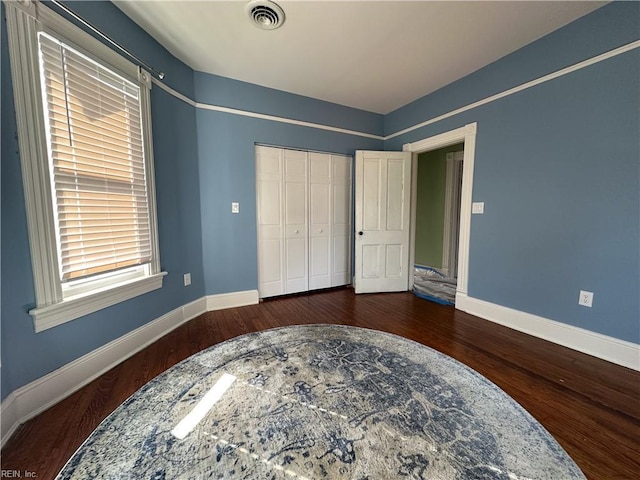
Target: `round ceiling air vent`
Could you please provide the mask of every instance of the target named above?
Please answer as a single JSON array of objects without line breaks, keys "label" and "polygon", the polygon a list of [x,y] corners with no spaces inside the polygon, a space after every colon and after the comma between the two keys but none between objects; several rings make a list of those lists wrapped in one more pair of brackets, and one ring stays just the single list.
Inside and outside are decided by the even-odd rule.
[{"label": "round ceiling air vent", "polygon": [[275,3],[268,0],[251,0],[245,8],[253,24],[259,28],[266,30],[271,30],[279,28],[285,22],[285,15],[283,9]]}]

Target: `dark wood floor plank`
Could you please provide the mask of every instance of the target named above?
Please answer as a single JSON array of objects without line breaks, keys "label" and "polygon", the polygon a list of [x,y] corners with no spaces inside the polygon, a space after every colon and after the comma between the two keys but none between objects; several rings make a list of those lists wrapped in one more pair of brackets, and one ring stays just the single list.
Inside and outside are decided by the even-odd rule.
[{"label": "dark wood floor plank", "polygon": [[2,451],[2,469],[34,471],[39,479],[51,479],[99,423],[140,387],[168,368],[199,351],[238,335],[288,325],[324,323],[349,325],[394,333],[434,348],[468,365],[502,388],[536,418],[562,445],[591,480],[638,479],[640,470],[640,373],[574,351],[512,330],[447,307],[428,302],[407,293],[356,295],[349,289],[338,289],[266,300],[258,305],[207,313],[185,324],[147,347],[64,400],[20,427]]}]

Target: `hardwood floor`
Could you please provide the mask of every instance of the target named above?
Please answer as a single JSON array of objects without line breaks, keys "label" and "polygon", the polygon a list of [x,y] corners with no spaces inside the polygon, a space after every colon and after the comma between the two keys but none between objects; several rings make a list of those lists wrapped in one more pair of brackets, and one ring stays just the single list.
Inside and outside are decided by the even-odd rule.
[{"label": "hardwood floor", "polygon": [[563,446],[589,479],[640,479],[640,373],[532,337],[455,310],[420,299],[409,293],[356,295],[349,288],[267,300],[258,305],[207,313],[185,324],[122,363],[61,402],[20,427],[2,451],[2,469],[34,472],[39,480],[52,479],[79,446],[102,420],[140,387],[166,369],[196,352],[227,339],[246,333],[286,325],[318,323],[336,323],[387,331],[425,344],[461,361],[493,381],[529,411]]}]

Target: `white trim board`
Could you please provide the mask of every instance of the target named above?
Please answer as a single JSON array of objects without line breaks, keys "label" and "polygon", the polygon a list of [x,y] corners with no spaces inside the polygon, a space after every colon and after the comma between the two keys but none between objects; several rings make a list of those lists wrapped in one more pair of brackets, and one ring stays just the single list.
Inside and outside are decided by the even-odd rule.
[{"label": "white trim board", "polygon": [[640,40],[638,40],[548,74],[480,100],[385,136],[376,135],[342,128],[270,115],[219,106],[211,104],[196,102],[165,84],[156,78],[152,78],[152,82],[163,90],[193,107],[278,122],[291,124],[380,140],[385,141],[470,110],[566,75],[617,56],[640,47]]},{"label": "white trim board", "polygon": [[563,76],[627,52],[636,48],[640,47],[640,40],[625,45],[570,66],[551,73],[483,99],[438,116],[384,137],[384,140],[388,140],[423,127],[476,108],[533,87],[546,82]]},{"label": "white trim board", "polygon": [[254,305],[259,303],[259,294],[258,290],[249,290],[247,291],[235,292],[223,294],[211,295],[206,297],[206,311],[212,311],[249,305]]},{"label": "white trim board", "polygon": [[154,320],[61,367],[50,373],[12,392],[0,405],[1,419],[0,431],[1,435],[0,443],[2,447],[20,425],[62,400],[181,325],[198,316],[209,311],[254,304],[258,303],[258,290],[248,291],[202,297],[192,302],[177,308]]},{"label": "white trim board", "polygon": [[253,112],[210,104],[204,103],[196,102],[166,85],[156,78],[152,78],[152,82],[163,90],[190,105],[197,108],[253,118],[271,121],[324,130],[351,135],[380,140],[384,140],[383,136],[337,127],[272,115]]},{"label": "white trim board", "polygon": [[530,335],[573,349],[581,352],[640,372],[640,345],[636,344],[542,317],[488,302],[468,296],[464,293],[458,292],[456,296],[456,308],[473,315]]}]

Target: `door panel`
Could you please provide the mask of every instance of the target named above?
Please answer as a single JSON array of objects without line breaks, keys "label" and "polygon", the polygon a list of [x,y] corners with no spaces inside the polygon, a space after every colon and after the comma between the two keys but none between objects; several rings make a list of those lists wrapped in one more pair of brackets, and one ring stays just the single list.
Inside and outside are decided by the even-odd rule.
[{"label": "door panel", "polygon": [[288,180],[285,185],[285,195],[286,199],[285,212],[285,220],[287,225],[305,225],[306,221],[306,185],[307,184]]},{"label": "door panel", "polygon": [[378,279],[381,271],[380,264],[380,245],[362,245],[361,250],[361,263],[362,279]]},{"label": "door panel", "polygon": [[348,157],[332,155],[332,176],[331,180],[332,186],[331,211],[332,219],[332,255],[331,286],[346,285],[352,283],[351,257],[351,237],[352,201],[351,197],[352,187],[352,158]]},{"label": "door panel", "polygon": [[281,215],[280,206],[281,202],[280,197],[280,182],[267,179],[262,179],[259,189],[258,197],[259,199],[259,214],[261,221],[261,225],[266,226],[279,226],[281,223]]},{"label": "door panel", "polygon": [[331,213],[332,209],[331,202],[331,154],[309,153],[309,169],[310,173],[309,186],[310,190],[309,201],[309,236],[310,240],[309,251],[309,289],[327,288],[331,286]]},{"label": "door panel", "polygon": [[307,175],[307,153],[302,151],[292,150],[284,150],[285,177],[289,179],[296,177],[301,180],[306,179]]},{"label": "door panel", "polygon": [[302,237],[298,238],[286,238],[286,293],[295,293],[308,290],[307,275],[307,260],[306,256],[307,242],[306,238]]},{"label": "door panel", "polygon": [[331,185],[327,183],[316,183],[312,180],[310,187],[310,219],[311,225],[324,226],[328,226],[330,223],[330,217],[331,207],[330,203],[331,199],[330,193],[331,189]]},{"label": "door panel", "polygon": [[402,257],[402,245],[394,244],[388,244],[384,247],[386,247],[385,258],[385,274],[387,278],[396,278],[400,277],[404,269],[401,263]]},{"label": "door panel", "polygon": [[310,241],[309,290],[327,288],[331,286],[330,269],[330,236],[320,237],[311,238]]},{"label": "door panel", "polygon": [[332,261],[332,273],[331,286],[345,285],[351,283],[351,268],[350,257],[351,245],[349,231],[344,235],[334,235],[332,241],[333,258]]},{"label": "door panel", "polygon": [[350,189],[348,185],[333,185],[333,219],[332,224],[340,226],[345,226],[350,224],[350,205],[351,203],[349,198]]},{"label": "door panel", "polygon": [[258,263],[259,293],[263,297],[285,294],[285,284],[283,267],[284,243],[284,230],[282,209],[283,203],[282,180],[283,157],[281,149],[259,146],[256,149],[256,172],[257,180],[256,184],[258,237]]},{"label": "door panel", "polygon": [[387,196],[385,218],[386,216],[386,230],[402,230],[404,217],[403,212],[405,205],[403,197],[404,186],[403,181],[405,166],[403,160],[392,159],[387,160]]},{"label": "door panel", "polygon": [[314,178],[319,180],[323,178],[328,181],[331,176],[331,155],[327,154],[314,152],[310,152],[309,155],[310,173],[310,177]]},{"label": "door panel", "polygon": [[284,161],[285,219],[285,293],[294,293],[308,290],[308,260],[307,218],[308,201],[307,184],[308,180],[307,175],[308,158],[306,152],[291,150],[283,150]]},{"label": "door panel", "polygon": [[356,293],[395,291],[404,291],[408,290],[409,272],[409,213],[411,156],[410,152],[381,152],[360,151],[356,153],[356,186],[355,253],[356,257],[355,288]]},{"label": "door panel", "polygon": [[363,179],[362,186],[362,195],[361,199],[362,205],[362,229],[369,231],[379,230],[381,223],[381,217],[386,211],[380,208],[380,203],[387,199],[381,197],[380,186],[387,180],[383,176],[382,163],[382,159],[364,159],[362,170]]},{"label": "door panel", "polygon": [[266,284],[270,284],[282,281],[282,277],[280,267],[281,260],[280,247],[280,241],[277,239],[267,239],[262,243],[261,248],[260,262],[261,271],[264,272],[261,278],[261,281]]}]

